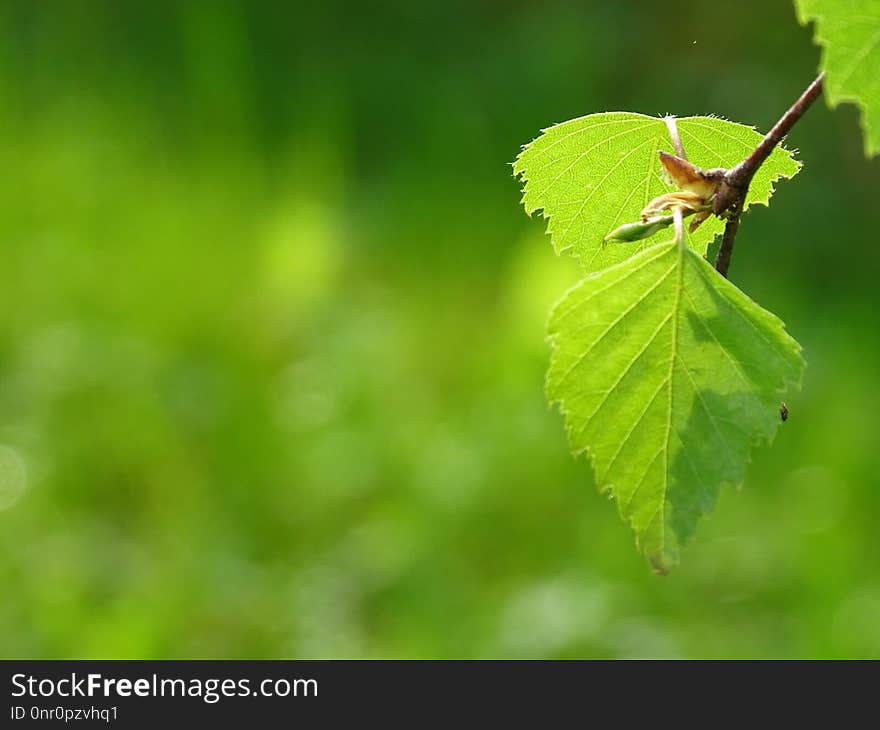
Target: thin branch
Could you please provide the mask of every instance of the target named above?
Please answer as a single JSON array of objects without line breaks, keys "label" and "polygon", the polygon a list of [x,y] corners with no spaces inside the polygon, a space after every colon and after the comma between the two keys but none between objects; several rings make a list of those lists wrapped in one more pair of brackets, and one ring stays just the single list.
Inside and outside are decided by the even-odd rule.
[{"label": "thin branch", "polygon": [[676,118],[673,116],[666,116],[664,119],[665,122],[678,157],[684,160],[688,159],[685,151],[682,142],[677,126]]},{"label": "thin branch", "polygon": [[823,71],[807,88],[793,105],[789,108],[748,157],[728,173],[727,180],[729,185],[742,187],[748,185],[757,170],[769,156],[775,147],[789,132],[794,125],[822,93],[825,73]]},{"label": "thin branch", "polygon": [[743,161],[725,173],[723,181],[713,199],[713,213],[728,220],[716,260],[715,267],[723,276],[727,276],[741,214],[750,183],[755,173],[766,160],[778,144],[821,94],[823,89],[824,71],[815,79],[785,113],[756,147]]},{"label": "thin branch", "polygon": [[739,225],[739,215],[738,215],[727,220],[721,244],[715,260],[715,268],[726,278],[730,264],[735,240]]}]

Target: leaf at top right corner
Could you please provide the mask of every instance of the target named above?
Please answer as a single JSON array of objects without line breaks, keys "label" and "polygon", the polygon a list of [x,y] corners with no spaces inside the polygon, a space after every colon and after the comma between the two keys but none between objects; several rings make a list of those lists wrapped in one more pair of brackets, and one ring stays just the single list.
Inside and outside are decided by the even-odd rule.
[{"label": "leaf at top right corner", "polygon": [[799,21],[804,24],[815,20],[815,40],[822,48],[821,68],[826,72],[825,89],[830,106],[835,106],[842,102],[854,102],[861,108],[862,120],[865,136],[865,149],[867,157],[880,152],[880,0],[795,0]]}]

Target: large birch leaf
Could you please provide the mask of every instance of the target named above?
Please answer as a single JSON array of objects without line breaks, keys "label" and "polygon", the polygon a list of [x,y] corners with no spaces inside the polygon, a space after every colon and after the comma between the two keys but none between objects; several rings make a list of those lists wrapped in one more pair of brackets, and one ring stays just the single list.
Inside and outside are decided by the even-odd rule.
[{"label": "large birch leaf", "polygon": [[665,572],[677,562],[679,548],[693,534],[698,517],[712,508],[721,485],[741,483],[752,446],[770,441],[780,422],[780,399],[786,388],[799,383],[804,365],[797,342],[789,336],[778,318],[757,305],[692,250],[673,241],[652,246],[620,264],[587,277],[567,293],[552,311],[548,332],[553,350],[547,383],[549,399],[560,405],[573,451],[586,453],[593,465],[598,486],[614,498],[621,516],[634,530],[638,545],[657,572]]}]

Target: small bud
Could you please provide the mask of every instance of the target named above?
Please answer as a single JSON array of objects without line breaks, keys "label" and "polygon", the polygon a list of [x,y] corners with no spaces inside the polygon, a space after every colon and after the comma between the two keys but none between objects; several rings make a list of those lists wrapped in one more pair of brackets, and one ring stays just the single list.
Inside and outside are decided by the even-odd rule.
[{"label": "small bud", "polygon": [[605,236],[604,241],[617,241],[630,242],[644,239],[665,228],[672,224],[673,220],[671,216],[664,215],[648,219],[648,220],[625,224],[620,226]]}]

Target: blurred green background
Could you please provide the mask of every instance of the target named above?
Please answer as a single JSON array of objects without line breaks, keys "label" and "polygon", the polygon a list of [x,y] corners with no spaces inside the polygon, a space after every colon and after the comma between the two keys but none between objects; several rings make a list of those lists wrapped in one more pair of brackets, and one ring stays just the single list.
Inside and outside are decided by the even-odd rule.
[{"label": "blurred green background", "polygon": [[587,464],[569,457],[560,417],[546,406],[544,322],[550,305],[578,275],[574,262],[554,257],[540,221],[525,218],[509,165],[522,145],[551,123],[600,110],[719,115],[767,129],[813,77],[820,56],[787,0],[728,6],[722,3],[498,2],[391,3],[147,2],[22,2],[0,3],[0,649],[3,657],[234,658],[449,657],[880,657],[880,450],[877,446],[880,252],[877,219],[880,159],[865,161],[856,108],[815,106],[790,135],[806,168],[744,220],[731,274],[741,288],[784,319],[806,349],[808,375],[773,448],[757,451],[742,491],[727,490],[670,577],[652,576],[612,505],[597,494]]}]

